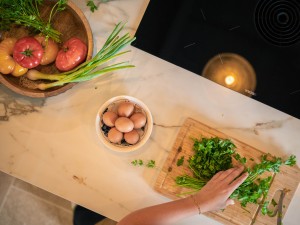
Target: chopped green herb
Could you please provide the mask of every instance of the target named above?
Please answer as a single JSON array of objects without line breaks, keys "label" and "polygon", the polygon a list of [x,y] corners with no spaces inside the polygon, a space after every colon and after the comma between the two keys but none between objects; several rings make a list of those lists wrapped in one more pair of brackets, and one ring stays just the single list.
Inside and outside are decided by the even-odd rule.
[{"label": "chopped green herb", "polygon": [[93,12],[99,8],[95,5],[95,4],[93,0],[89,0],[89,2],[88,0],[86,5],[89,7],[90,7],[91,12]]},{"label": "chopped green herb", "polygon": [[292,166],[296,164],[296,156],[295,155],[291,155],[284,163],[286,165]]},{"label": "chopped green herb", "polygon": [[[93,11],[98,10],[98,8],[94,2],[94,0],[88,0],[86,5],[89,7],[90,7],[91,12],[95,12]],[[97,0],[101,3],[105,3],[111,1],[109,0]]]},{"label": "chopped green herb", "polygon": [[254,159],[252,158],[249,159],[252,161],[254,161]]},{"label": "chopped green herb", "polygon": [[193,148],[196,153],[188,160],[190,168],[191,168],[195,176],[201,179],[208,180],[215,174],[225,168],[232,168],[232,161],[231,156],[234,152],[235,145],[231,141],[227,139],[223,140],[216,137],[217,138],[212,138],[208,139],[203,137],[202,140],[194,139],[194,144]]},{"label": "chopped green herb", "polygon": [[274,215],[274,211],[270,210],[269,211],[268,205],[269,207],[269,201],[265,201],[262,205],[261,211],[263,215],[275,216]]},{"label": "chopped green herb", "polygon": [[243,158],[237,153],[236,152],[233,156],[236,160],[243,164],[244,164],[248,161],[247,160],[244,156]]},{"label": "chopped green herb", "polygon": [[135,166],[141,166],[145,163],[142,162],[144,161],[140,159],[138,160],[134,160],[130,163],[133,164]]},{"label": "chopped green herb", "polygon": [[[245,157],[242,158],[239,154],[235,152],[235,145],[228,139],[223,140],[217,137],[208,139],[203,137],[201,140],[195,139],[193,149],[196,153],[188,159],[189,167],[192,171],[194,176],[183,175],[176,178],[177,185],[189,188],[196,190],[200,190],[217,172],[226,170],[233,167],[232,162],[232,156],[238,161],[244,164],[247,162]],[[265,201],[264,204],[260,202],[261,198],[267,196],[270,186],[272,180],[272,176],[262,179],[259,176],[267,171],[271,172],[278,173],[280,166],[284,164],[291,166],[296,164],[296,158],[293,154],[285,161],[278,157],[274,157],[269,154],[261,155],[261,162],[252,168],[246,168],[245,170],[249,174],[246,180],[231,194],[230,198],[238,200],[243,208],[249,203],[259,204],[262,205],[261,213],[270,215],[273,213],[268,208],[269,202]]]},{"label": "chopped green herb", "polygon": [[149,168],[154,168],[155,166],[155,161],[153,160],[149,160],[147,164],[145,165]]},{"label": "chopped green herb", "polygon": [[135,166],[142,166],[144,165],[149,168],[154,168],[155,166],[155,162],[154,160],[150,160],[146,163],[148,164],[144,164],[144,161],[140,159],[136,159],[132,161],[131,164]]},{"label": "chopped green herb", "polygon": [[181,157],[181,158],[177,160],[177,166],[179,166],[183,165],[184,161],[184,156]]},{"label": "chopped green herb", "polygon": [[271,203],[274,207],[277,205],[278,205],[276,201],[273,199],[272,198]]}]

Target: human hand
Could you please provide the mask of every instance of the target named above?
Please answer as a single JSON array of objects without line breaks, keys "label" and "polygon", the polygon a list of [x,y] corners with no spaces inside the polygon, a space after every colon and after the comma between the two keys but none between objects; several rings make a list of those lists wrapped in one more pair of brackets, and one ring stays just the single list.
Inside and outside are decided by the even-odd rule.
[{"label": "human hand", "polygon": [[244,166],[232,168],[225,171],[221,171],[214,175],[210,181],[196,194],[194,196],[200,207],[202,213],[210,211],[213,211],[225,208],[228,205],[234,204],[234,201],[228,197],[233,193],[233,191],[237,188],[244,182],[248,175],[248,173],[243,173],[240,177],[239,175],[243,172]]}]

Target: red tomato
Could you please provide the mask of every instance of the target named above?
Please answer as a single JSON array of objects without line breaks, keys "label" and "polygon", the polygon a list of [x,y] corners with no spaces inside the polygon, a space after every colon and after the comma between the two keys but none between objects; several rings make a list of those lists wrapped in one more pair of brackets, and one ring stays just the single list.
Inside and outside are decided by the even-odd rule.
[{"label": "red tomato", "polygon": [[84,61],[86,57],[87,53],[87,47],[85,43],[84,43],[79,39],[75,37],[73,37],[63,44],[63,49],[58,52],[58,54],[56,58],[56,66],[59,70],[64,71],[68,71],[74,68]]},{"label": "red tomato", "polygon": [[16,43],[13,50],[13,56],[14,60],[22,66],[26,68],[33,68],[39,65],[41,61],[43,54],[43,49],[41,45],[35,38],[31,37],[24,37],[20,39],[16,42]]}]

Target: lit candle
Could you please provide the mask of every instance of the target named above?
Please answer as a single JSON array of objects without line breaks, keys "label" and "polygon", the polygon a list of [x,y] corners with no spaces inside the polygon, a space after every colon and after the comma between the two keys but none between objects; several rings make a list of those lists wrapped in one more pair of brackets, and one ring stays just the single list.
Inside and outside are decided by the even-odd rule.
[{"label": "lit candle", "polygon": [[204,68],[202,72],[202,76],[207,78],[219,84],[236,91],[248,96],[253,96],[248,92],[250,91],[254,93],[256,86],[256,75],[254,70],[250,63],[246,59],[239,55],[232,53],[222,53],[217,55],[208,61]]}]

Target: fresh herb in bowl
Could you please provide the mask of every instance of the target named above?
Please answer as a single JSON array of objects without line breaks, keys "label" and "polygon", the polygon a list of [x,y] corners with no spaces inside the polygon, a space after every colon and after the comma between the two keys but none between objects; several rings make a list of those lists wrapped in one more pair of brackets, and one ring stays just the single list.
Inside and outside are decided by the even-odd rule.
[{"label": "fresh herb in bowl", "polygon": [[65,9],[68,0],[58,0],[54,5],[51,10],[49,17],[46,21],[42,19],[40,14],[39,7],[45,2],[42,0],[0,0],[0,30],[9,30],[12,24],[20,25],[31,28],[36,29],[47,37],[52,39],[57,42],[60,42],[60,37],[61,33],[52,27],[51,21],[55,14]]}]

